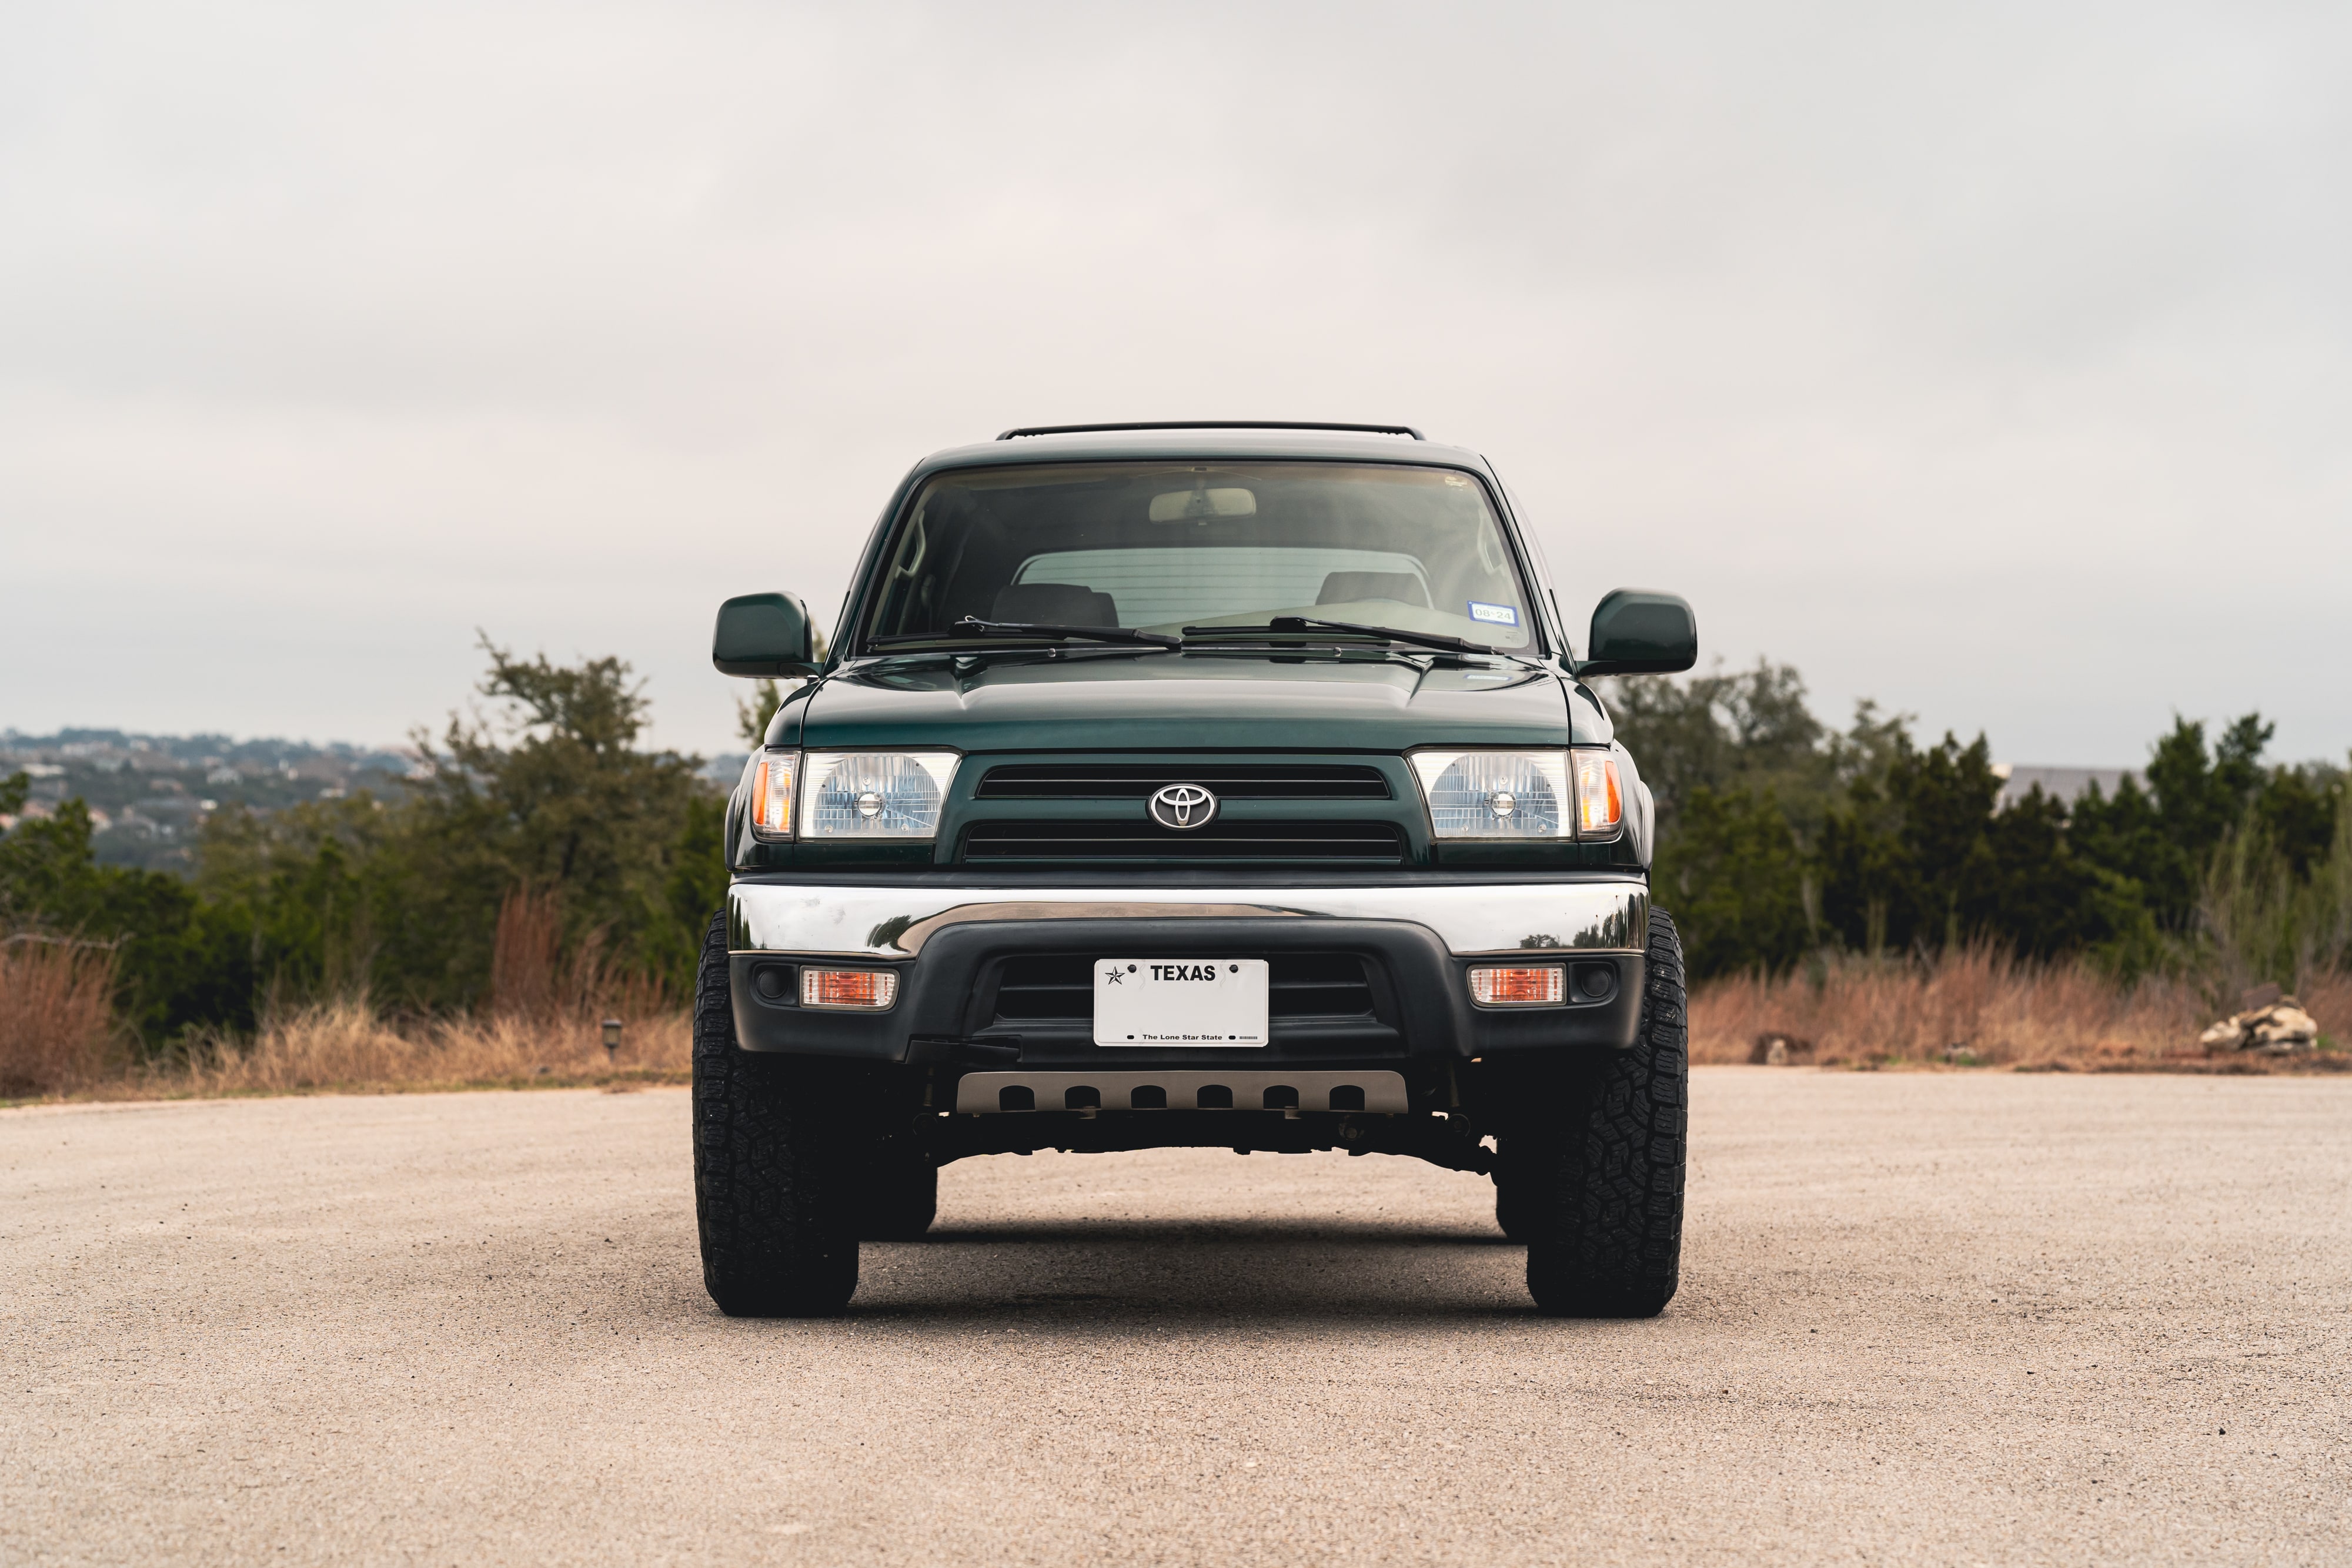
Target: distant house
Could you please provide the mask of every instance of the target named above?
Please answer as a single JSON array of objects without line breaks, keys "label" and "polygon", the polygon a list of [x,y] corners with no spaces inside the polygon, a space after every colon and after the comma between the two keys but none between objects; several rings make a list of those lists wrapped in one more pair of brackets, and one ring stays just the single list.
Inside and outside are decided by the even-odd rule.
[{"label": "distant house", "polygon": [[2126,777],[2140,784],[2137,774],[2131,769],[2052,766],[1997,764],[1990,770],[2004,781],[1996,801],[1996,810],[2004,810],[2024,800],[2037,785],[2043,794],[2071,806],[2095,783],[2104,796],[2112,798]]}]

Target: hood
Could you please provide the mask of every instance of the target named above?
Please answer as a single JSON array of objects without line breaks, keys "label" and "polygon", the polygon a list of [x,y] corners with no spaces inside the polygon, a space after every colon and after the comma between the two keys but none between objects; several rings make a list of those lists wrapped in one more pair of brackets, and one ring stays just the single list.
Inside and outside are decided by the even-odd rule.
[{"label": "hood", "polygon": [[1060,659],[990,656],[960,674],[946,656],[880,660],[838,672],[780,712],[769,743],[822,748],[934,745],[966,751],[1206,749],[1344,750],[1391,753],[1427,745],[1561,746],[1570,741],[1570,701],[1560,680],[1549,671],[1513,664],[1349,655],[1272,656],[1253,653],[1078,653]]}]

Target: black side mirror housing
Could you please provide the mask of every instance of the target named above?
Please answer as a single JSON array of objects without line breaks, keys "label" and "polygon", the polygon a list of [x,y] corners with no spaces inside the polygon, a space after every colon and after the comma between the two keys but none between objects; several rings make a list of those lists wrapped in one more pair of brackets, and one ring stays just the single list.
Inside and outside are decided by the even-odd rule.
[{"label": "black side mirror housing", "polygon": [[824,635],[814,625],[803,601],[788,592],[768,592],[739,596],[724,601],[719,611],[713,635],[713,664],[722,674],[748,677],[811,677],[819,673],[827,656]]},{"label": "black side mirror housing", "polygon": [[1687,601],[1675,594],[1620,588],[1604,596],[1592,613],[1587,658],[1576,667],[1579,676],[1685,672],[1697,662],[1697,637],[1695,614]]}]

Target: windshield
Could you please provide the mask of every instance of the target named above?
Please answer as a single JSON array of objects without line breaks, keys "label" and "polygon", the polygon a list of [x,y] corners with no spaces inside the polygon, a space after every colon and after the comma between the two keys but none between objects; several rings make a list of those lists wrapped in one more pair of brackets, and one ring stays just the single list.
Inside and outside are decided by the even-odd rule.
[{"label": "windshield", "polygon": [[1301,616],[1447,635],[1507,650],[1532,644],[1532,605],[1482,485],[1461,471],[1397,465],[1232,462],[1078,464],[969,469],[942,474],[928,482],[885,552],[884,578],[865,631],[868,636],[956,635],[957,620],[1125,628],[1181,636],[1186,628],[1263,627],[1272,616]]}]

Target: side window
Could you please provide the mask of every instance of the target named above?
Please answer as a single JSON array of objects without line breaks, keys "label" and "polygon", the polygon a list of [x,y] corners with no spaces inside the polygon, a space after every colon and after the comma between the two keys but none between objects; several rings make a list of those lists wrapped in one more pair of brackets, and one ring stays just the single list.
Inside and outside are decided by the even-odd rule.
[{"label": "side window", "polygon": [[931,591],[932,580],[921,575],[929,554],[929,525],[924,510],[917,510],[886,572],[874,624],[877,632],[889,633],[925,624],[924,602]]}]

